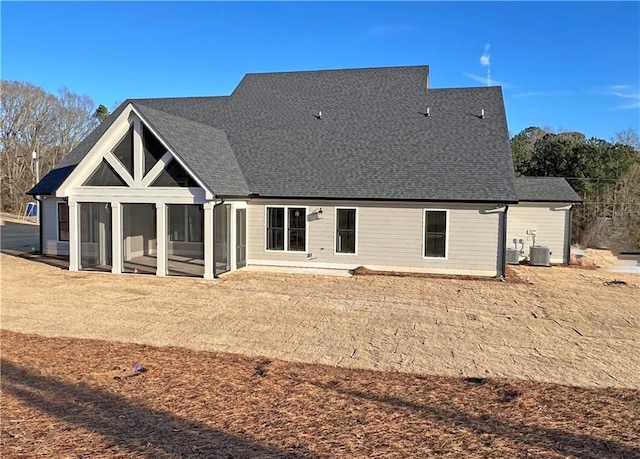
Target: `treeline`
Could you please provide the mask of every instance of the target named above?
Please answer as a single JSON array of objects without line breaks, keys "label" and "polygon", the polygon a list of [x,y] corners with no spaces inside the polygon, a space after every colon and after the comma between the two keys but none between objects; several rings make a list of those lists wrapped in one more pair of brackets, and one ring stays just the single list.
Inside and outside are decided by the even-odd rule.
[{"label": "treeline", "polygon": [[44,175],[67,154],[98,124],[106,109],[97,110],[93,100],[88,96],[76,94],[64,88],[54,95],[37,86],[23,82],[0,80],[1,101],[0,108],[0,171],[2,184],[1,192],[2,211],[21,213],[30,197],[24,194],[35,184],[36,175],[35,162],[32,155],[35,150],[39,159],[40,178]]},{"label": "treeline", "polygon": [[583,200],[582,204],[574,208],[572,234],[573,242],[586,246],[607,245],[616,250],[627,250],[640,248],[640,142],[637,131],[630,129],[621,132],[609,141],[588,137],[578,132],[566,132],[554,133],[549,129],[530,127],[513,136],[511,143],[515,171],[516,175],[560,177],[565,177]]}]

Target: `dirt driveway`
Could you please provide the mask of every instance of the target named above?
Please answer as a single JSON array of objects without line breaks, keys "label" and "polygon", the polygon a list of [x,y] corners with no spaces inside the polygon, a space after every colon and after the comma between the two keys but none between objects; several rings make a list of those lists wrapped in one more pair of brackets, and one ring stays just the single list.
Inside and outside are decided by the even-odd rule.
[{"label": "dirt driveway", "polygon": [[[266,356],[285,360],[394,371],[455,376],[506,376],[584,386],[640,387],[640,370],[636,364],[640,349],[640,275],[565,268],[517,268],[517,273],[531,283],[513,284],[494,282],[367,276],[353,278],[237,272],[216,281],[196,279],[72,272],[1,254],[2,328],[20,332],[174,346]],[[604,285],[615,277],[627,281],[627,285]]]}]

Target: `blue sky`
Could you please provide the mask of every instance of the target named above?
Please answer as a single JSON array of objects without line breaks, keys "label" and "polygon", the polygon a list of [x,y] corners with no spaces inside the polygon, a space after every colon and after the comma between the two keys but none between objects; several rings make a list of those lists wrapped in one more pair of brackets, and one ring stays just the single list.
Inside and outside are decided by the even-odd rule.
[{"label": "blue sky", "polygon": [[53,92],[64,86],[110,107],[127,98],[230,94],[245,73],[280,71],[429,64],[432,88],[485,85],[489,67],[492,83],[503,86],[510,132],[514,134],[531,125],[583,132],[587,135],[608,139],[625,128],[640,129],[640,2],[470,2],[466,3],[414,2],[302,2],[223,3],[219,2],[113,2],[3,2],[1,6],[1,74],[3,79],[26,81]]}]

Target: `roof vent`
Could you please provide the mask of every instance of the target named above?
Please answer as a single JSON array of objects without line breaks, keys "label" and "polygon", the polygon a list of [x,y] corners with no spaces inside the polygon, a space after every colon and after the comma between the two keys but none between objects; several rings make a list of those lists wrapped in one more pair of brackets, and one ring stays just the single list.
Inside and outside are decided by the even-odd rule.
[{"label": "roof vent", "polygon": [[481,114],[480,118],[483,119],[485,118],[485,111],[483,108],[481,111]]},{"label": "roof vent", "polygon": [[427,107],[426,110],[425,116],[429,117],[430,115],[430,107]]},{"label": "roof vent", "polygon": [[323,117],[322,111],[319,111],[317,117],[318,119],[322,119]]}]

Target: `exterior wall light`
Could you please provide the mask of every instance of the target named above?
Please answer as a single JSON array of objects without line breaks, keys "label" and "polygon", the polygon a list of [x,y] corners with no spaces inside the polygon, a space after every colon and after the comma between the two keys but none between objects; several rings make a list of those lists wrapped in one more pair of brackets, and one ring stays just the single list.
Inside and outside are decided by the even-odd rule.
[{"label": "exterior wall light", "polygon": [[317,219],[322,219],[323,213],[322,207],[314,211],[315,214]]}]

